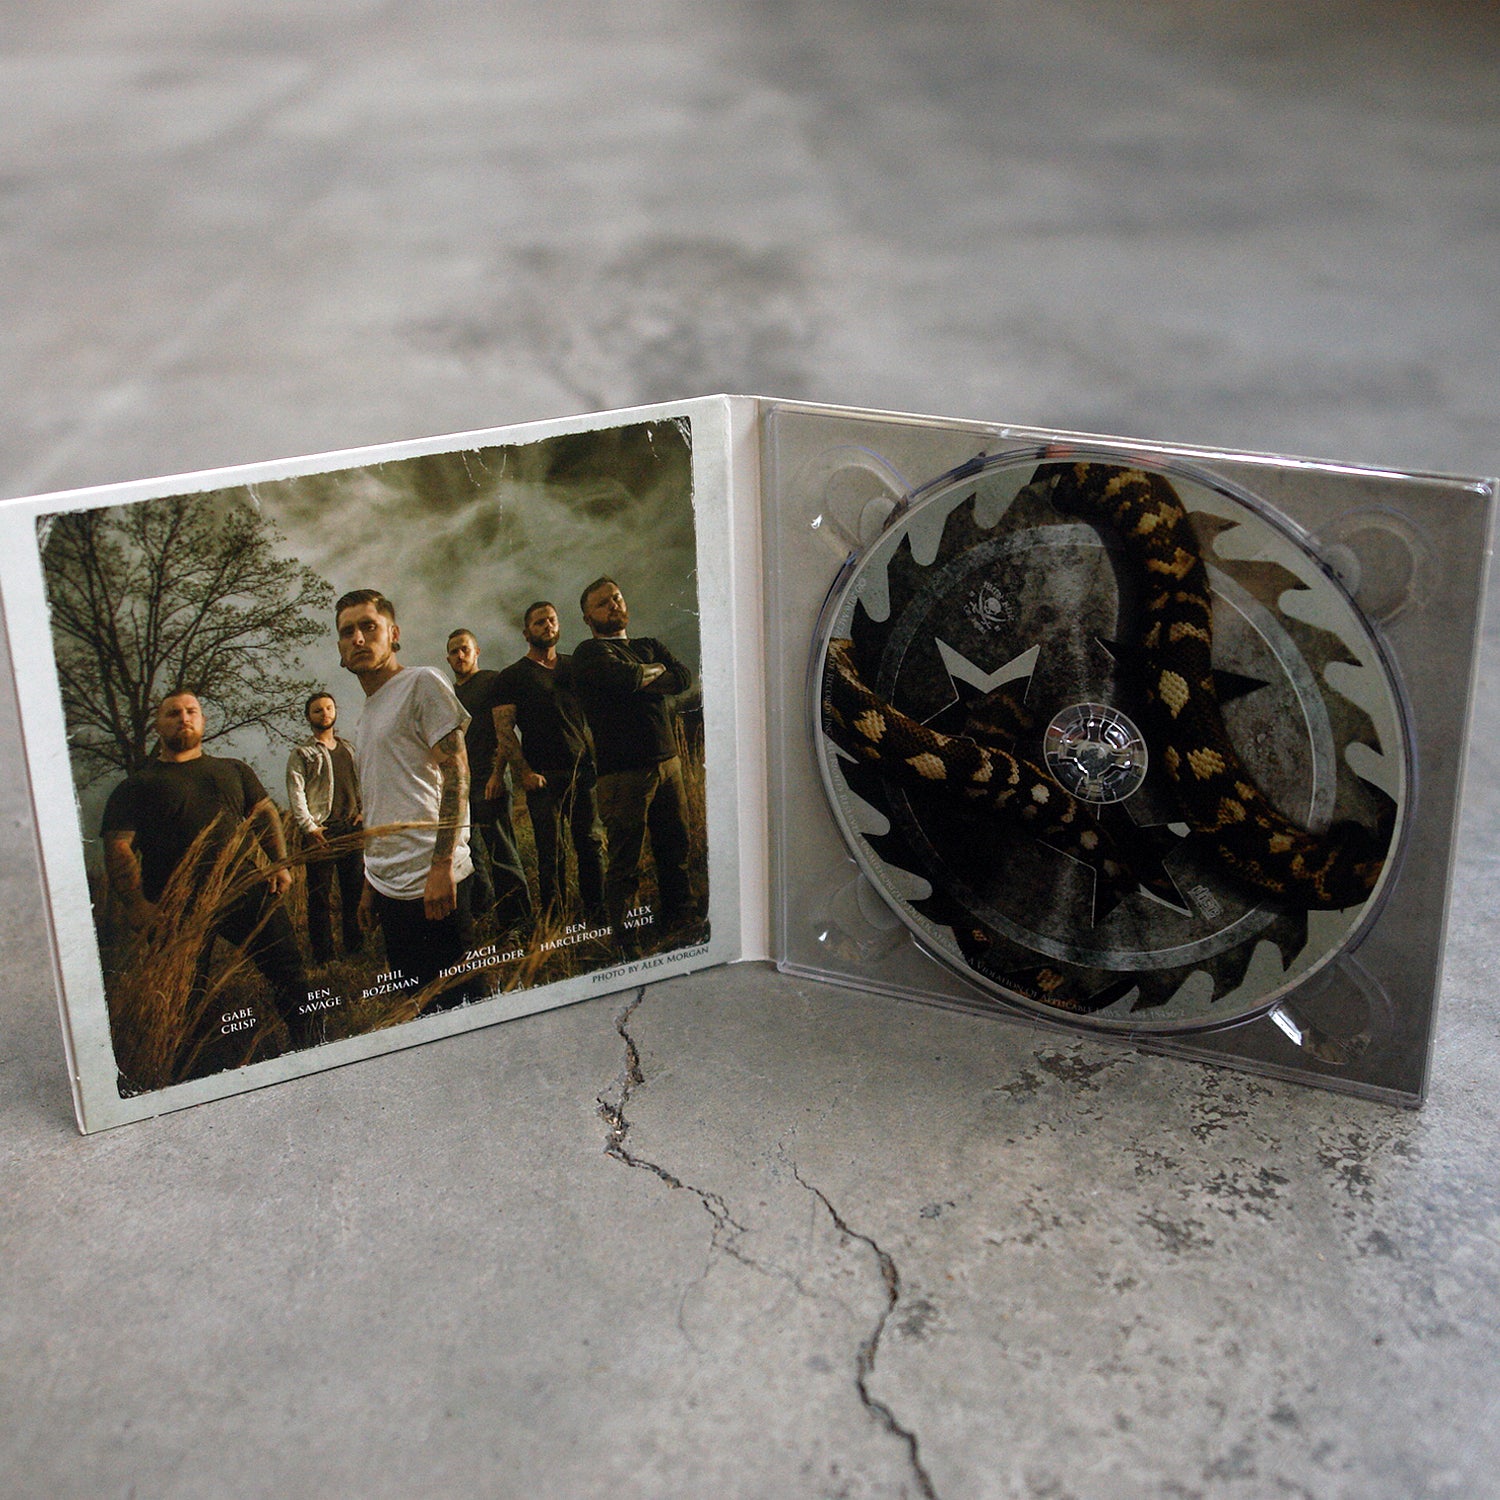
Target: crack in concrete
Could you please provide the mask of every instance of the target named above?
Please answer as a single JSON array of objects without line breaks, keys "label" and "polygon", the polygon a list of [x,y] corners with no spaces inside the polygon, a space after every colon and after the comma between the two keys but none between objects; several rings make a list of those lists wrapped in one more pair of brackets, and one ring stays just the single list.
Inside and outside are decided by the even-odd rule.
[{"label": "crack in concrete", "polygon": [[905,1444],[920,1493],[927,1500],[938,1500],[932,1481],[921,1459],[919,1442],[915,1433],[899,1421],[890,1407],[872,1394],[869,1382],[875,1370],[879,1345],[887,1325],[900,1300],[901,1280],[895,1261],[872,1237],[854,1229],[846,1222],[823,1191],[804,1177],[794,1161],[791,1165],[795,1181],[819,1200],[841,1235],[867,1246],[876,1257],[886,1294],[886,1303],[872,1331],[861,1344],[856,1354],[856,1386],[862,1403],[890,1433]]},{"label": "crack in concrete", "polygon": [[[686,1182],[666,1168],[629,1150],[627,1141],[631,1127],[627,1109],[633,1096],[646,1082],[640,1051],[628,1027],[632,1017],[645,999],[648,986],[642,985],[615,1017],[615,1029],[625,1046],[625,1062],[614,1083],[614,1098],[607,1091],[596,1096],[598,1112],[606,1127],[605,1154],[629,1168],[649,1172],[670,1188],[694,1194],[713,1222],[709,1253],[719,1250],[752,1271],[788,1283],[804,1296],[813,1295],[798,1276],[776,1267],[763,1264],[743,1252],[738,1242],[749,1230],[732,1215],[722,1195]],[[790,1163],[794,1180],[820,1202],[841,1235],[866,1246],[876,1257],[886,1295],[886,1302],[871,1333],[862,1341],[856,1355],[856,1388],[862,1405],[906,1447],[913,1474],[922,1500],[939,1500],[930,1476],[922,1462],[917,1435],[899,1421],[890,1407],[871,1393],[869,1382],[875,1369],[879,1343],[901,1297],[900,1273],[893,1259],[873,1238],[850,1227],[821,1188],[807,1181],[794,1161]],[[679,1326],[690,1344],[694,1343],[683,1324],[679,1306]]]},{"label": "crack in concrete", "polygon": [[607,1127],[605,1154],[631,1168],[650,1172],[670,1188],[692,1193],[712,1219],[711,1249],[720,1250],[748,1268],[766,1275],[775,1274],[739,1249],[739,1241],[748,1229],[734,1218],[721,1194],[687,1183],[661,1165],[631,1152],[626,1144],[631,1126],[626,1111],[634,1092],[646,1083],[639,1050],[628,1028],[629,1020],[644,1000],[648,986],[641,985],[627,1005],[615,1016],[615,1028],[625,1045],[625,1064],[616,1080],[617,1097],[611,1100],[606,1093],[597,1096],[598,1113]]}]

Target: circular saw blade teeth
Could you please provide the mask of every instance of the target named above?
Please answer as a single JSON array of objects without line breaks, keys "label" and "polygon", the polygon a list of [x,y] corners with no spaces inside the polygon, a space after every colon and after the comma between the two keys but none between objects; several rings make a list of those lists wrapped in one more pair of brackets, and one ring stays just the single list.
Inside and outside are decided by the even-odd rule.
[{"label": "circular saw blade teeth", "polygon": [[[1047,833],[1029,835],[1029,855],[1014,831],[910,778],[895,779],[873,759],[863,764],[839,759],[832,774],[880,820],[846,832],[862,849],[876,888],[933,951],[977,977],[993,994],[1102,1023],[1168,1032],[1231,1023],[1272,1005],[1283,984],[1322,960],[1308,946],[1338,941],[1339,926],[1324,913],[1312,935],[1306,910],[1252,895],[1206,865],[1202,838],[1181,826],[1173,784],[1151,764],[1144,784],[1099,824],[1124,854],[1109,876]],[[830,618],[833,633],[851,636],[858,669],[876,694],[937,733],[1039,761],[1041,730],[1069,697],[1103,702],[1139,691],[1143,657],[1127,624],[1135,595],[1121,578],[1122,547],[1106,530],[1052,506],[1057,476],[1020,460],[930,491],[895,520],[854,571]],[[1358,615],[1330,604],[1326,622],[1302,601],[1316,597],[1325,576],[1310,555],[1305,577],[1271,557],[1252,556],[1266,517],[1200,475],[1218,507],[1243,509],[1242,520],[1195,507],[1187,515],[1204,560],[1255,604],[1235,606],[1229,626],[1257,642],[1255,619],[1268,615],[1305,662],[1332,728],[1339,814],[1354,784],[1355,819],[1372,821],[1371,784],[1345,772],[1344,751],[1354,744],[1388,755],[1377,721],[1362,705],[1380,690],[1396,701],[1370,665],[1379,651],[1362,651],[1324,624]],[[1215,661],[1201,687],[1245,722],[1294,721],[1282,703],[1290,689],[1260,666],[1280,649],[1256,645]],[[1091,556],[1080,587],[1096,590],[1109,579],[1125,604],[1108,605],[1115,626],[1092,624],[1053,660],[1053,648],[1092,615],[1026,569],[1033,555],[1054,571]],[[1011,910],[1018,890],[1042,917],[1034,931]],[[1271,528],[1270,553],[1287,558],[1289,534]],[[915,880],[928,894],[903,902],[896,889]],[[1099,664],[1078,681],[1080,651],[1092,651]],[[999,564],[996,600],[984,596],[982,580]],[[1338,691],[1340,670],[1371,675],[1346,684],[1352,697]],[[1072,927],[1045,918],[1072,910]],[[999,677],[1025,655],[1024,673]],[[1215,589],[1215,658],[1221,603]]]}]

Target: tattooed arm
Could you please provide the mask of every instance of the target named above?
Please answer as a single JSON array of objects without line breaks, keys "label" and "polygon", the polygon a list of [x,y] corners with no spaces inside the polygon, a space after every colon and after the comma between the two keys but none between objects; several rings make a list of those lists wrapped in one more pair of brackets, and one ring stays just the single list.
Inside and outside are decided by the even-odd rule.
[{"label": "tattooed arm", "polygon": [[119,903],[131,928],[136,931],[145,928],[155,915],[156,907],[144,899],[141,880],[141,866],[133,830],[107,831],[104,836],[106,870],[111,893]]},{"label": "tattooed arm", "polygon": [[515,722],[517,709],[515,704],[497,704],[491,711],[497,738],[497,753],[495,767],[484,794],[492,800],[504,794],[504,770],[507,765],[513,770],[515,784],[529,791],[537,790],[545,785],[545,778],[533,771],[525,761],[522,747],[516,732]]},{"label": "tattooed arm", "polygon": [[456,909],[456,884],[453,873],[453,859],[459,831],[467,816],[470,780],[466,747],[462,729],[454,729],[431,748],[441,776],[438,821],[433,859],[424,888],[424,912],[429,920],[441,920]]}]

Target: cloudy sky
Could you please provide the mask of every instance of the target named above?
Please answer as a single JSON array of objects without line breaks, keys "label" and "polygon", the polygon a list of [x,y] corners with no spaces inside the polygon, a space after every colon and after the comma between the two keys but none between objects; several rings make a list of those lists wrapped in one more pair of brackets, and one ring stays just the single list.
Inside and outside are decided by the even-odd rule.
[{"label": "cloudy sky", "polygon": [[[684,423],[655,423],[545,440],[532,445],[445,454],[259,486],[239,497],[252,498],[285,534],[285,551],[319,572],[336,592],[374,586],[392,598],[402,628],[402,663],[444,666],[445,637],[457,626],[472,628],[481,644],[481,665],[499,668],[524,652],[518,617],[534,599],[554,601],[563,626],[562,649],[568,650],[587,634],[576,602],[583,586],[605,572],[618,580],[631,608],[631,633],[658,636],[696,668],[699,658],[689,442]],[[339,668],[331,618],[326,646],[312,648],[306,659],[311,675],[322,677],[337,695],[357,702],[357,684]]]},{"label": "cloudy sky", "polygon": [[[555,602],[564,631],[560,649],[569,650],[588,634],[577,605],[582,587],[604,573],[617,579],[631,609],[630,634],[657,636],[696,670],[700,659],[691,481],[691,436],[685,418],[557,437],[529,444],[434,455],[230,490],[203,497],[208,505],[257,507],[281,530],[281,553],[316,570],[338,595],[356,588],[377,587],[394,601],[402,633],[402,663],[447,669],[444,652],[448,632],[461,626],[476,632],[483,667],[502,668],[525,651],[518,620],[528,604],[541,598]],[[363,700],[357,681],[339,667],[331,610],[324,635],[302,656],[304,674],[333,691],[351,732]],[[250,760],[279,801],[288,742],[270,745],[259,730],[213,741],[211,751]]]}]

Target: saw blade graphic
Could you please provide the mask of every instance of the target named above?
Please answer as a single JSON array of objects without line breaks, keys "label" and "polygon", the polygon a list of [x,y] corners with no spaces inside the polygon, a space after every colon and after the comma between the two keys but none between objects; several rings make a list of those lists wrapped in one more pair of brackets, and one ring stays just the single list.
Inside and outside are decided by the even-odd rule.
[{"label": "saw blade graphic", "polygon": [[[997,462],[912,504],[865,553],[825,619],[824,640],[851,638],[858,672],[874,693],[909,717],[949,735],[985,736],[1039,767],[1060,741],[1057,725],[1110,721],[1112,740],[1084,746],[1096,759],[1070,784],[1127,857],[1127,880],[1101,895],[1092,869],[1066,852],[975,812],[973,805],[853,762],[818,734],[825,778],[843,834],[876,889],[931,951],[1001,999],[1119,1029],[1173,1031],[1225,1025],[1263,1010],[1350,941],[1375,902],[1337,913],[1275,902],[1227,874],[1192,835],[1155,747],[1130,737],[1136,712],[1135,584],[1109,533],[1053,509],[1034,458]],[[1208,570],[1213,602],[1213,668],[1223,722],[1245,768],[1280,813],[1315,834],[1346,818],[1372,826],[1405,789],[1405,744],[1400,703],[1376,642],[1353,606],[1294,536],[1245,499],[1205,477],[1170,471]]]}]

